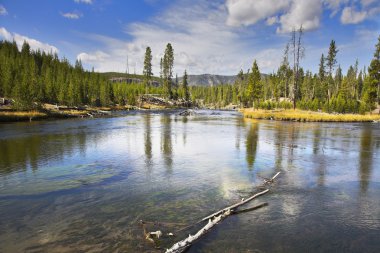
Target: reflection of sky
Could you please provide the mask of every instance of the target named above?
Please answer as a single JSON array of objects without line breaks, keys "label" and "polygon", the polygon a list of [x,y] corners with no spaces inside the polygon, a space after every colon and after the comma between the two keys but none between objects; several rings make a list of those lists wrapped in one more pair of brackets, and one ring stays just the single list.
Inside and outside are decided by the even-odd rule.
[{"label": "reflection of sky", "polygon": [[[142,112],[123,117],[87,120],[74,120],[51,122],[39,122],[31,124],[0,125],[0,131],[4,130],[8,137],[1,136],[0,141],[9,153],[2,152],[1,165],[0,185],[9,187],[16,179],[21,183],[27,181],[30,188],[35,183],[46,191],[51,191],[54,186],[48,179],[64,179],[56,186],[65,189],[66,185],[88,191],[85,206],[109,208],[116,203],[114,218],[121,219],[126,212],[130,212],[131,218],[135,218],[136,211],[155,217],[156,213],[170,213],[172,208],[182,207],[173,212],[184,212],[170,218],[194,219],[213,210],[235,202],[241,197],[245,197],[266,179],[279,170],[283,172],[270,192],[250,205],[268,201],[269,206],[258,212],[264,227],[273,220],[278,226],[295,233],[307,218],[312,222],[322,218],[329,226],[334,222],[352,229],[380,229],[378,197],[380,193],[379,149],[380,132],[378,124],[351,124],[305,123],[243,120],[227,113],[220,115],[200,115],[184,118],[171,112],[151,114]],[[83,207],[78,196],[70,195],[72,203],[64,202],[69,199],[56,193],[63,211],[69,213]],[[93,184],[116,175],[118,180],[91,188]],[[6,204],[0,214],[13,217],[11,213],[12,206],[0,198]],[[238,216],[239,220],[247,222],[255,216],[254,212]],[[246,152],[255,152],[253,166],[249,166]],[[12,152],[17,155],[17,159],[5,157]],[[23,210],[23,203],[16,201],[18,210]],[[50,205],[51,214],[55,214],[55,204]],[[247,150],[247,143],[256,148]],[[121,175],[126,172],[130,173],[124,179]],[[245,227],[250,233],[254,227]],[[99,178],[92,176],[101,171]],[[198,211],[188,214],[194,207]]]}]

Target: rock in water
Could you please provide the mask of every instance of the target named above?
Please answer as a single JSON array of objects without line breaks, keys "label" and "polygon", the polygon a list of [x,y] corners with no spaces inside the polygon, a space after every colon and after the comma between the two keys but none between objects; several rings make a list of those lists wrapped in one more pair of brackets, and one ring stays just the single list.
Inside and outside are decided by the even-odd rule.
[{"label": "rock in water", "polygon": [[180,116],[191,116],[195,115],[195,112],[193,110],[189,109],[187,110],[185,110],[179,113]]}]

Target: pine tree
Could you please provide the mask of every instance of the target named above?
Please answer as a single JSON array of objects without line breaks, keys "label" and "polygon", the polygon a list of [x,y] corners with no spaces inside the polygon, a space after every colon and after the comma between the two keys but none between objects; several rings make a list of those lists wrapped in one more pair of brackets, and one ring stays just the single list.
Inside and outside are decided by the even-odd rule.
[{"label": "pine tree", "polygon": [[319,78],[321,81],[322,83],[325,79],[326,72],[325,65],[325,60],[326,60],[324,56],[324,54],[322,54],[320,59],[319,70]]},{"label": "pine tree", "polygon": [[152,52],[150,47],[147,47],[146,50],[144,60],[144,65],[143,74],[145,79],[146,93],[148,93],[148,88],[150,84],[152,76],[153,76],[152,69]]},{"label": "pine tree", "polygon": [[289,94],[289,87],[290,79],[292,75],[292,71],[290,68],[288,59],[289,47],[289,43],[287,43],[285,48],[284,53],[283,59],[280,67],[277,72],[278,77],[280,81],[279,86],[278,84],[280,91],[280,96],[287,98],[288,98]]},{"label": "pine tree", "polygon": [[293,28],[291,43],[292,50],[293,56],[293,87],[292,91],[293,105],[293,109],[297,108],[296,107],[296,102],[298,98],[299,88],[299,84],[300,82],[299,77],[300,61],[302,57],[303,59],[304,53],[304,49],[301,42],[303,31],[302,24],[298,31],[298,39],[297,36],[296,32]]},{"label": "pine tree", "polygon": [[379,35],[379,40],[376,46],[374,56],[368,69],[368,78],[365,79],[364,88],[364,90],[365,94],[363,95],[365,99],[366,107],[368,109],[372,109],[374,108],[374,104],[375,102],[379,103],[379,92],[380,86],[379,88],[380,82],[380,37]]},{"label": "pine tree", "polygon": [[257,109],[259,104],[260,99],[262,96],[262,89],[261,76],[256,60],[255,60],[253,64],[251,73],[249,75],[247,89],[246,94],[247,92],[247,96],[249,103],[253,102],[253,106],[256,110]]},{"label": "pine tree", "polygon": [[380,35],[378,38],[378,42],[375,47],[375,51],[374,56],[368,69],[369,75],[372,80],[370,81],[372,82],[374,87],[373,88],[377,87],[376,97],[377,95],[377,103],[380,104]]},{"label": "pine tree", "polygon": [[174,56],[174,52],[171,44],[169,43],[168,43],[165,50],[163,62],[163,71],[164,87],[164,91],[166,96],[170,98],[172,98],[172,80],[173,74]]},{"label": "pine tree", "polygon": [[186,69],[184,72],[183,80],[183,84],[184,96],[186,102],[187,100],[187,103],[190,99],[190,95],[188,87],[188,77]]},{"label": "pine tree", "polygon": [[241,69],[238,74],[236,79],[235,82],[237,92],[237,100],[240,105],[242,104],[244,93],[243,95],[244,81],[244,74],[242,69]]},{"label": "pine tree", "polygon": [[328,68],[329,73],[328,80],[328,99],[330,99],[332,95],[333,83],[332,74],[337,62],[336,57],[336,56],[338,52],[334,39],[330,42],[329,51],[326,60],[326,64]]}]

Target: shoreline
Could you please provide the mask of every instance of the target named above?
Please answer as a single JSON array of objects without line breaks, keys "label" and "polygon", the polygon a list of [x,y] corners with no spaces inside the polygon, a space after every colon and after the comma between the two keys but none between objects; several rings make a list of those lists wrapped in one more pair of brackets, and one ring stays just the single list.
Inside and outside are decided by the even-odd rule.
[{"label": "shoreline", "polygon": [[75,118],[92,118],[113,117],[117,116],[111,113],[113,112],[130,111],[163,111],[173,109],[182,109],[186,110],[191,108],[174,107],[152,106],[147,107],[123,106],[117,106],[115,107],[90,107],[83,109],[77,109],[71,108],[60,110],[50,108],[46,108],[38,110],[37,109],[28,111],[20,111],[14,110],[10,108],[0,109],[0,123],[8,123],[33,121],[46,120],[64,119]]},{"label": "shoreline", "polygon": [[[156,111],[154,110],[164,111],[170,109],[192,109],[190,108],[155,107],[147,108],[140,108],[129,106],[124,106],[122,107],[91,107],[84,109],[78,109],[56,110],[47,109],[27,111],[17,111],[9,109],[5,109],[0,110],[0,123],[24,122],[31,121],[77,118],[88,118],[113,117],[112,112],[121,111]],[[310,111],[288,109],[266,110],[261,109],[257,110],[250,108],[237,110],[243,114],[244,118],[262,120],[290,121],[299,122],[380,122],[380,114],[368,114],[364,115],[356,114],[334,114]],[[222,109],[209,109],[212,110],[224,110]]]},{"label": "shoreline", "polygon": [[274,110],[261,110],[263,109],[255,110],[251,108],[247,109],[241,109],[240,111],[245,118],[256,119],[271,120],[284,121],[307,122],[364,122],[380,122],[380,114],[368,114],[364,115],[356,114],[334,114],[319,112],[299,110],[288,109]]}]

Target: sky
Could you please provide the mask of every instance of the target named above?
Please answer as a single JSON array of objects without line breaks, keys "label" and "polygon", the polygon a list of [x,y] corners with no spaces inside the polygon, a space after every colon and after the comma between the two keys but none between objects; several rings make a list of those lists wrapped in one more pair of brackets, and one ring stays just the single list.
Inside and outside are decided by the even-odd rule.
[{"label": "sky", "polygon": [[232,75],[237,74],[241,68],[246,72],[256,59],[262,73],[270,73],[277,70],[282,60],[285,46],[290,40],[292,28],[304,27],[302,40],[305,50],[305,55],[300,64],[306,70],[317,72],[321,54],[327,54],[330,41],[335,39],[338,50],[337,60],[344,72],[358,60],[360,67],[368,66],[373,56],[375,45],[380,34],[380,0],[216,0],[212,1],[200,0],[35,0],[0,0],[0,39],[14,41],[20,46],[26,40],[33,48],[55,53],[73,63],[79,58],[85,68],[101,72],[115,71],[126,72],[128,59],[129,73],[142,73],[145,50],[148,45],[152,48],[154,74],[159,76],[159,64],[167,43],[171,43],[174,49],[174,73],[182,76],[185,68],[189,74],[209,74]]}]

